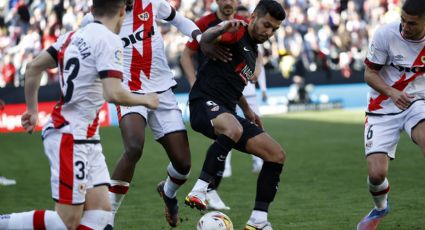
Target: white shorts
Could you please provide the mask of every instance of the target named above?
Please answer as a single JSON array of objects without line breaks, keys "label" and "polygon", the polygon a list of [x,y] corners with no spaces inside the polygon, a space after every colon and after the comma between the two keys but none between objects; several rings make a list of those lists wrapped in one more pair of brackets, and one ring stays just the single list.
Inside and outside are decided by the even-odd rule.
[{"label": "white shorts", "polygon": [[164,135],[178,131],[184,131],[186,130],[184,122],[183,123],[182,113],[178,105],[175,95],[171,89],[158,94],[159,98],[159,105],[156,110],[152,110],[147,108],[143,106],[120,106],[118,112],[121,118],[125,116],[126,114],[135,113],[139,114],[144,117],[152,131],[155,138],[157,140],[163,137]]},{"label": "white shorts", "polygon": [[379,152],[387,153],[390,158],[394,159],[397,145],[402,131],[404,129],[411,139],[412,129],[421,121],[425,120],[425,101],[420,100],[413,103],[408,109],[401,113],[394,115],[372,116],[367,116],[366,119],[364,134],[365,154],[367,155]]},{"label": "white shorts", "polygon": [[51,172],[51,180],[52,198],[57,202],[63,204],[75,205],[84,203],[87,189],[102,185],[109,185],[110,181],[109,173],[102,150],[101,143],[81,143],[74,140],[72,134],[62,133],[56,129],[50,129],[45,132],[43,141],[45,152],[49,160]]}]

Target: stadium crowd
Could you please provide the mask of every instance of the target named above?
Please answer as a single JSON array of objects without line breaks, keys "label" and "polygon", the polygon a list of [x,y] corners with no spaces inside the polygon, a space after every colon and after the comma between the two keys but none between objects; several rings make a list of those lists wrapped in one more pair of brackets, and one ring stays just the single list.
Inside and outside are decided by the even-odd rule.
[{"label": "stadium crowd", "polygon": [[[401,0],[285,0],[284,4],[288,17],[282,25],[283,29],[279,30],[274,37],[264,44],[266,68],[279,70],[284,78],[294,75],[304,76],[305,71],[329,70],[340,70],[343,77],[350,78],[352,70],[362,70],[369,39],[376,27],[384,23],[399,19]],[[90,10],[90,1],[80,0],[6,0],[0,2],[0,87],[22,87],[26,64],[43,49],[53,43],[60,34],[77,28],[84,15]],[[182,73],[179,63],[179,56],[187,39],[173,27],[165,23],[161,23],[161,33],[163,33],[168,61],[176,77],[181,77]],[[217,6],[214,0],[205,0],[201,1],[191,0],[183,1],[175,0],[169,2],[187,17],[195,20],[205,14],[215,10]],[[58,78],[55,70],[45,74],[42,81],[42,85],[56,82]],[[258,0],[241,0],[240,4],[251,10],[257,4]]]}]

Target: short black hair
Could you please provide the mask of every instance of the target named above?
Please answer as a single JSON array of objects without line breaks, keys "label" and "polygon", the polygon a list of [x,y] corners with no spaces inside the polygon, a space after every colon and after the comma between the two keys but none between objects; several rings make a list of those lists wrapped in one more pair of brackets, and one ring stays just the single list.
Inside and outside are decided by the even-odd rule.
[{"label": "short black hair", "polygon": [[408,14],[410,15],[424,17],[425,15],[425,1],[423,0],[406,0],[402,7],[402,10]]},{"label": "short black hair", "polygon": [[236,9],[237,12],[242,11],[244,11],[248,12],[249,11],[248,8],[242,5],[239,5]]},{"label": "short black hair", "polygon": [[282,4],[281,4],[275,0],[261,0],[257,5],[254,11],[257,15],[261,17],[266,15],[268,13],[274,18],[282,21],[286,18],[286,14],[283,8]]},{"label": "short black hair", "polygon": [[119,11],[121,7],[125,5],[125,0],[93,0],[93,15],[95,16],[102,17],[106,16],[108,17],[112,17],[116,15]]}]

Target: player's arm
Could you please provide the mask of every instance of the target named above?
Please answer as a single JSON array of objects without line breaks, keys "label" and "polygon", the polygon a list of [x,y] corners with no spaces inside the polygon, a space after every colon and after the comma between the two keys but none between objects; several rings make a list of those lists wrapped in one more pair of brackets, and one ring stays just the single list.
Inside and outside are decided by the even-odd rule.
[{"label": "player's arm", "polygon": [[182,33],[187,36],[198,41],[199,42],[200,41],[202,32],[201,31],[195,23],[189,19],[185,17],[175,10],[167,1],[163,0],[158,0],[155,4],[159,4],[158,13],[158,17],[163,20],[167,21],[174,26]]},{"label": "player's arm", "polygon": [[145,106],[151,109],[155,109],[158,107],[159,103],[158,95],[155,93],[147,94],[143,95],[139,94],[134,94],[125,89],[121,85],[121,79],[118,77],[101,77],[102,79],[103,91],[104,99],[109,102],[112,103],[126,106],[141,105]]},{"label": "player's arm", "polygon": [[42,76],[42,72],[50,68],[56,68],[56,60],[50,53],[46,51],[42,51],[36,58],[29,63],[26,68],[24,89],[25,95],[25,99],[27,108],[26,112],[22,115],[21,119],[21,123],[25,130],[27,132],[31,133],[34,129],[36,125],[38,113],[38,93],[40,85],[40,81]]},{"label": "player's arm", "polygon": [[378,69],[374,69],[366,65],[365,72],[365,81],[369,86],[382,94],[389,96],[397,107],[400,109],[404,110],[405,109],[410,105],[411,101],[410,101],[413,96],[408,94],[407,93],[394,88],[385,83],[385,82],[380,75]]},{"label": "player's arm", "polygon": [[191,88],[196,80],[196,76],[195,69],[192,57],[196,54],[197,51],[190,48],[186,46],[183,51],[180,59],[180,63],[187,79],[190,85]]},{"label": "player's arm", "polygon": [[238,104],[242,110],[244,114],[245,118],[249,120],[261,128],[263,128],[262,122],[261,121],[259,115],[254,112],[249,105],[245,97],[245,96],[242,95],[239,100],[239,102]]},{"label": "player's arm", "polygon": [[247,26],[246,22],[241,20],[234,19],[232,20],[224,21],[219,24],[215,26],[210,28],[202,34],[201,44],[201,48],[204,43],[216,43],[221,40],[221,36],[225,33],[227,32],[232,33],[236,32],[241,26]]}]

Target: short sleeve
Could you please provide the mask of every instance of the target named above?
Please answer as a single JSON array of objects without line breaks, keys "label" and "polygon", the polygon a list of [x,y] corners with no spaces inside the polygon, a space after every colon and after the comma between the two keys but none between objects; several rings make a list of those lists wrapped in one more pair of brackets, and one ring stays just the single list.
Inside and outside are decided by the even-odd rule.
[{"label": "short sleeve", "polygon": [[64,44],[74,32],[69,32],[59,36],[59,37],[54,44],[53,44],[46,50],[55,61],[57,65],[58,63],[58,53],[61,48]]},{"label": "short sleeve", "polygon": [[111,33],[111,35],[105,36],[98,40],[99,42],[96,48],[96,55],[95,53],[96,61],[96,67],[98,72],[101,79],[111,77],[122,79],[123,71],[123,66],[122,68],[123,60],[123,50],[122,43],[118,36]]},{"label": "short sleeve", "polygon": [[387,53],[388,47],[388,39],[386,38],[385,27],[382,27],[377,30],[376,31],[369,45],[369,48],[367,53],[367,57],[365,61],[365,64],[370,68],[377,70],[381,69],[383,65],[385,65],[386,62],[388,57],[388,51]]},{"label": "short sleeve", "polygon": [[166,20],[167,19],[174,14],[175,14],[174,10],[172,7],[167,1],[163,0],[156,0],[157,8],[157,18],[160,19]]}]

